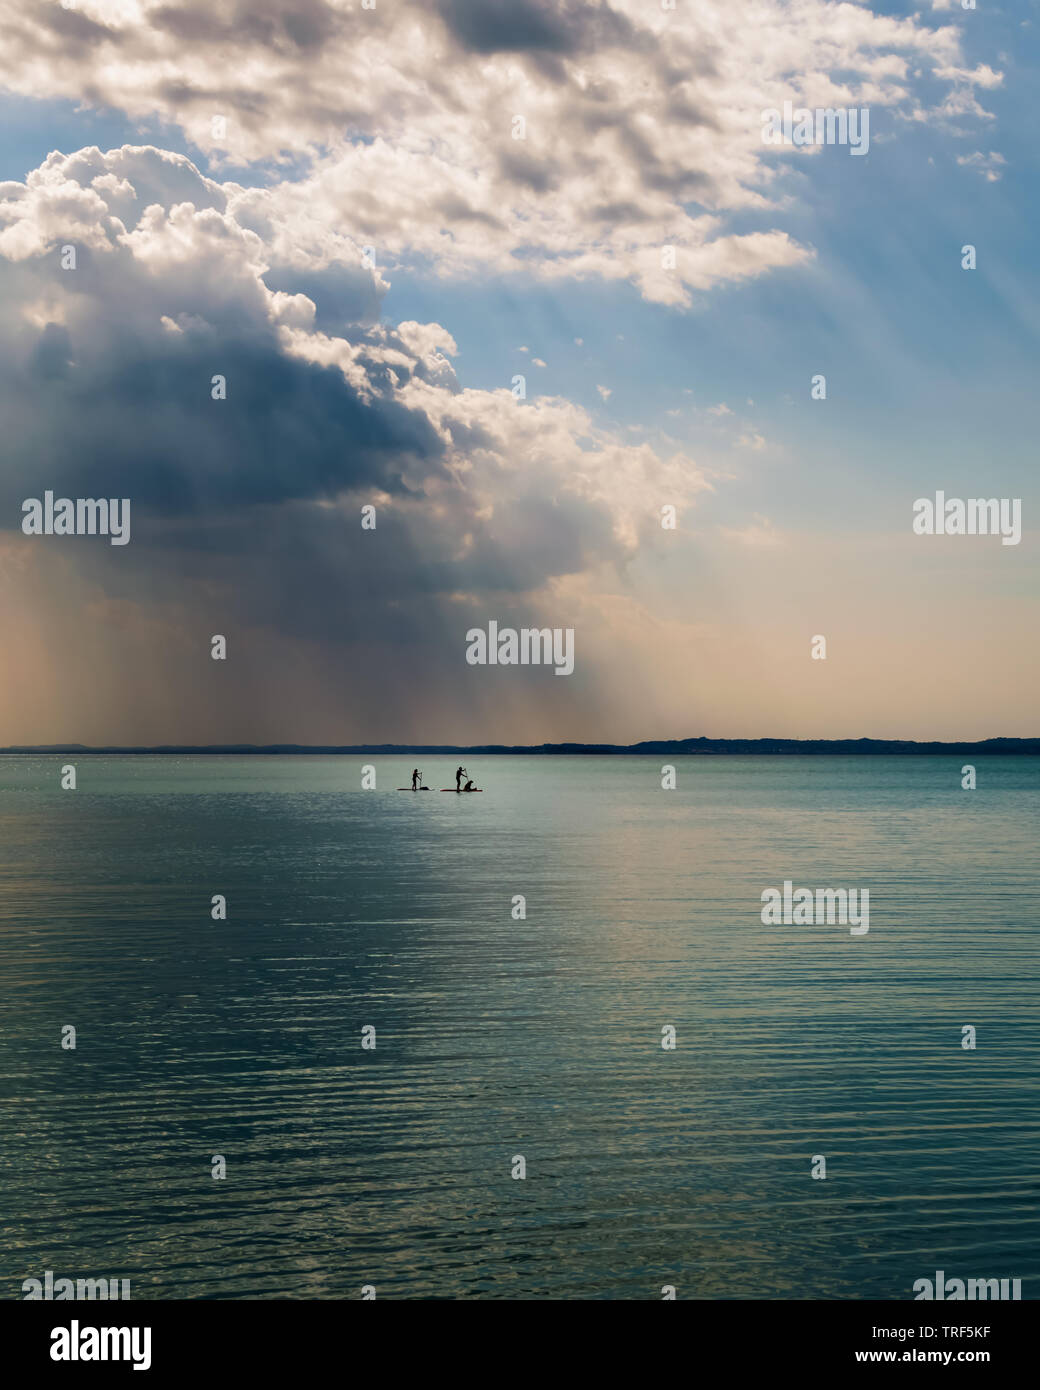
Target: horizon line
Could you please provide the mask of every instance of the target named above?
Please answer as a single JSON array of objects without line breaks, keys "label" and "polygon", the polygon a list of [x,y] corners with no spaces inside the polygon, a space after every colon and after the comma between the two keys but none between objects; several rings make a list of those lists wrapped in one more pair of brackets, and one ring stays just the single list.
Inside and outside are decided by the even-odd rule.
[{"label": "horizon line", "polygon": [[607,755],[674,753],[773,753],[838,751],[868,754],[890,752],[1040,754],[1040,737],[994,737],[986,739],[945,741],[861,738],[809,739],[763,737],[717,739],[702,735],[694,738],[647,740],[629,744],[563,742],[522,745],[492,744],[410,744],[376,743],[345,745],[284,743],[262,744],[238,744],[86,745],[75,743],[12,745],[0,748],[0,756],[52,754],[125,755],[254,755],[447,754],[518,755],[584,754]]}]

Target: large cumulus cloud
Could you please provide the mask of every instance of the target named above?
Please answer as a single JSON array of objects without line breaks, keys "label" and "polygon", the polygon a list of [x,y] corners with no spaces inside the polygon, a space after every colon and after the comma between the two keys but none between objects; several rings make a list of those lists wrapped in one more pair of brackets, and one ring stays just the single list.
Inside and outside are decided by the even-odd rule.
[{"label": "large cumulus cloud", "polygon": [[[422,644],[438,626],[458,627],[496,598],[504,604],[542,603],[554,580],[599,565],[622,566],[655,531],[661,502],[688,503],[707,483],[691,459],[624,442],[598,427],[583,410],[560,398],[516,402],[510,392],[463,389],[450,364],[455,342],[438,324],[382,324],[370,311],[384,288],[375,271],[330,278],[337,328],[325,322],[309,295],[269,285],[269,246],[234,217],[235,193],[199,173],[188,160],[150,147],[53,155],[23,183],[0,184],[0,286],[7,308],[0,344],[2,410],[9,431],[0,495],[5,528],[18,528],[21,501],[51,487],[58,495],[131,497],[134,541],[125,551],[73,540],[84,576],[109,598],[193,604],[192,594],[221,595],[221,611],[241,622],[343,643],[373,639]],[[359,511],[366,502],[377,505],[377,531],[363,535]],[[212,376],[226,377],[227,400],[211,399]],[[61,267],[62,247],[76,248],[76,269]],[[279,283],[309,272],[285,266]],[[329,599],[345,593],[356,600],[350,608]],[[321,303],[321,276],[310,285]]]},{"label": "large cumulus cloud", "polygon": [[[217,185],[202,179],[186,160],[151,150],[123,150],[106,157],[94,148],[68,158],[53,156],[25,184],[0,185],[0,275],[6,307],[4,407],[11,434],[3,483],[5,506],[41,477],[70,495],[131,495],[144,511],[238,505],[334,494],[346,485],[406,491],[408,471],[435,472],[445,446],[425,416],[401,404],[386,381],[387,334],[369,347],[361,330],[352,348],[353,373],[285,351],[284,334],[313,322],[314,306],[306,297],[269,290],[262,277],[267,265],[261,239],[235,222]],[[226,377],[230,400],[212,401],[211,377]],[[77,265],[61,268],[62,246],[72,247]],[[407,363],[407,371],[424,371],[422,361]]]}]

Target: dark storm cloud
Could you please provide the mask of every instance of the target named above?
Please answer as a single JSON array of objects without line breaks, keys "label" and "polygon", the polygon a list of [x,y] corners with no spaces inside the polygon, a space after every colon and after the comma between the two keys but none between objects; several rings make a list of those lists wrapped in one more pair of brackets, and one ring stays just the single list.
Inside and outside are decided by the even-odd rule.
[{"label": "dark storm cloud", "polygon": [[[109,341],[105,355],[92,356],[89,343],[75,342],[65,328],[48,324],[30,354],[27,370],[7,373],[0,398],[10,434],[3,480],[3,513],[8,525],[20,516],[20,502],[48,487],[65,496],[132,496],[136,508],[161,513],[247,507],[299,498],[329,497],[349,488],[368,487],[398,494],[410,491],[404,474],[419,461],[425,475],[437,474],[444,446],[426,417],[383,394],[364,402],[338,369],[284,356],[273,344],[185,333],[144,346],[132,336]],[[211,399],[211,375],[227,377],[227,400]]]},{"label": "dark storm cloud", "polygon": [[[418,503],[410,510],[380,509],[376,531],[361,530],[360,503],[329,508],[298,501],[260,512],[224,512],[188,522],[185,518],[153,518],[139,529],[134,554],[111,553],[110,547],[82,546],[80,571],[111,598],[138,598],[142,579],[154,596],[211,603],[238,623],[320,642],[404,644],[418,651],[438,641],[441,628],[458,627],[466,604],[521,611],[526,596],[550,578],[579,572],[602,544],[609,545],[610,518],[602,511],[590,528],[590,512],[572,499],[521,497],[504,504],[491,525],[479,519],[463,488],[457,491],[450,516],[434,517]],[[468,531],[475,544],[463,553],[458,542]],[[136,558],[143,569],[125,563]]]}]

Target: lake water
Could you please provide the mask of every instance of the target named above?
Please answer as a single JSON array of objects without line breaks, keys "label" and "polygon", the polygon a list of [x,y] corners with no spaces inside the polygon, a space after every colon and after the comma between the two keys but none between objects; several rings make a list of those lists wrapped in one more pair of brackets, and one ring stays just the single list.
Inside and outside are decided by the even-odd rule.
[{"label": "lake water", "polygon": [[[634,757],[492,757],[470,760],[484,795],[403,794],[413,762],[377,757],[378,791],[361,790],[362,757],[62,757],[0,757],[0,1227],[4,1228],[0,1297],[19,1298],[26,1277],[127,1277],[133,1298],[359,1297],[364,1284],[392,1298],[658,1298],[667,1283],[683,1298],[909,1298],[920,1277],[1021,1277],[1024,1299],[1039,1293],[1040,761],[980,756],[978,790],[961,790],[960,760],[942,757],[697,757],[677,760],[678,788],[661,790],[661,759]],[[843,925],[762,925],[761,893],[788,878],[797,886],[869,888],[869,933],[856,937]],[[453,784],[452,759],[423,757],[428,786]],[[60,790],[59,768],[76,763],[78,789]],[[210,917],[216,893],[227,895],[227,921]],[[76,1027],[76,1050],[62,1050],[63,1025]],[[976,1050],[962,1048],[962,1026],[977,1028]],[[826,1157],[826,1180],[812,1179],[813,1155]],[[375,1051],[360,1046],[364,1026],[376,1027]],[[211,1177],[213,1155],[225,1157],[226,1179]],[[525,1157],[526,1179],[511,1177],[514,1155]],[[676,1028],[675,1050],[661,1048],[664,1027]]]}]

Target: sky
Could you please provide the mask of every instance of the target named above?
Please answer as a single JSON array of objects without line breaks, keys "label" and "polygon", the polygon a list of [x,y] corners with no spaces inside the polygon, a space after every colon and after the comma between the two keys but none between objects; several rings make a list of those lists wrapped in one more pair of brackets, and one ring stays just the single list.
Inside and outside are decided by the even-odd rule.
[{"label": "sky", "polygon": [[[948,739],[1037,735],[1036,411],[1037,5],[842,5],[818,0],[423,0],[0,1],[0,412],[6,442],[0,465],[0,743],[453,742],[633,741],[671,736]],[[1022,539],[915,534],[914,502],[935,495],[1021,499]],[[131,539],[24,534],[25,501],[55,497],[131,499]],[[785,104],[869,111],[869,149],[764,143],[763,112]],[[467,633],[490,625],[572,630],[575,668],[468,664]]]}]

